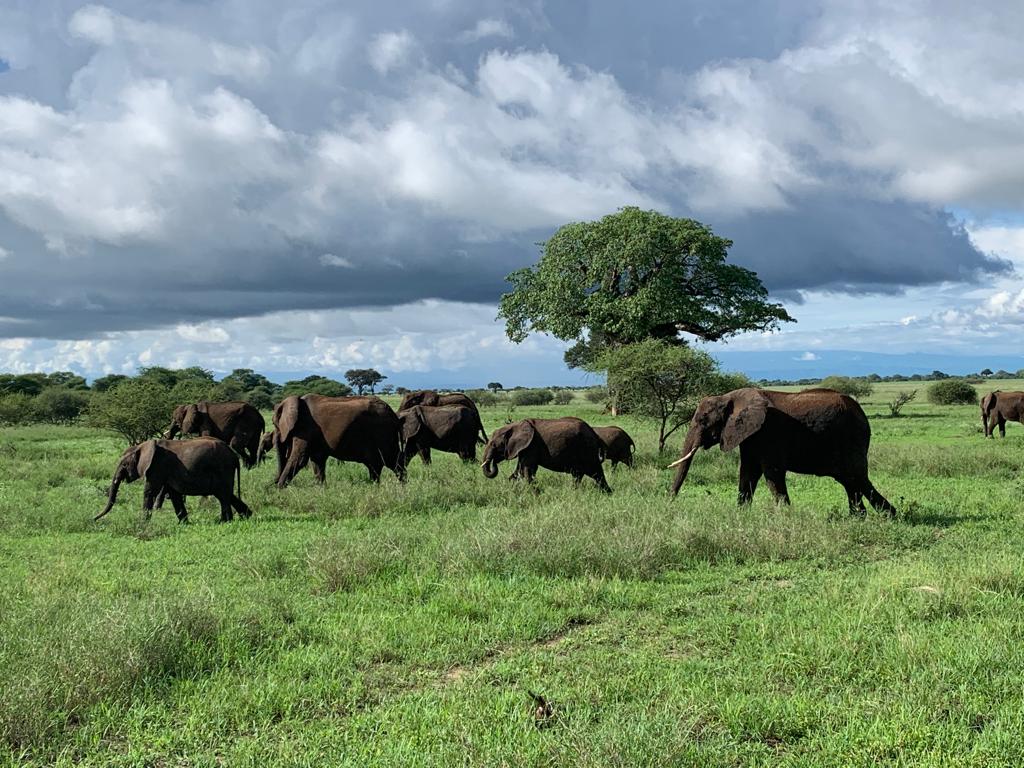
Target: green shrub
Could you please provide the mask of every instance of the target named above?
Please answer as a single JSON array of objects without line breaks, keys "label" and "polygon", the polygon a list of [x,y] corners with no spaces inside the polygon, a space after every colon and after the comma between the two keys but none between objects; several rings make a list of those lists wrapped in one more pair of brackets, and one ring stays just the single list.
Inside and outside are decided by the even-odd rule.
[{"label": "green shrub", "polygon": [[927,392],[929,402],[938,405],[971,404],[977,404],[978,399],[976,390],[972,385],[961,379],[945,379],[929,386]]},{"label": "green shrub", "polygon": [[566,405],[573,401],[574,395],[572,391],[563,389],[554,393],[552,402],[557,405]]},{"label": "green shrub", "polygon": [[545,405],[549,403],[555,398],[551,391],[544,389],[526,389],[514,391],[511,398],[514,405],[519,406],[526,406]]},{"label": "green shrub", "polygon": [[475,402],[478,407],[492,407],[498,404],[499,398],[495,392],[484,389],[473,389],[466,391],[466,395]]},{"label": "green shrub", "polygon": [[172,390],[156,381],[143,378],[137,378],[121,382],[108,391],[95,394],[88,410],[89,420],[93,425],[116,432],[124,437],[131,444],[142,442],[159,434],[169,425],[174,407],[179,404]]},{"label": "green shrub", "polygon": [[68,424],[74,422],[86,409],[90,400],[88,392],[61,387],[49,387],[41,392],[34,400],[32,404],[36,421],[40,421],[58,424]]},{"label": "green shrub", "polygon": [[607,387],[601,386],[589,388],[585,393],[585,397],[587,401],[596,404],[606,403],[609,397],[609,393]]},{"label": "green shrub", "polygon": [[0,425],[12,426],[30,423],[35,420],[34,398],[21,392],[0,396]]},{"label": "green shrub", "polygon": [[866,380],[842,376],[829,376],[822,380],[818,386],[822,388],[828,388],[858,399],[869,396],[873,390],[873,385]]}]

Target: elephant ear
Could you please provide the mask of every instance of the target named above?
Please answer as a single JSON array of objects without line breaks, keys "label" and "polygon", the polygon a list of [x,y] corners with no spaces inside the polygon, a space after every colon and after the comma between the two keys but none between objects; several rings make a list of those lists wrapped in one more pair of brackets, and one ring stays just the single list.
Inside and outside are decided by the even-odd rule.
[{"label": "elephant ear", "polygon": [[525,420],[512,430],[507,442],[506,455],[508,459],[513,459],[518,457],[530,444],[536,438],[536,430],[534,424],[531,420]]},{"label": "elephant ear", "polygon": [[424,422],[421,408],[417,406],[403,412],[402,418],[403,439],[407,442],[416,436],[424,426]]},{"label": "elephant ear", "polygon": [[196,405],[188,405],[185,408],[181,424],[181,431],[186,434],[192,434],[197,428],[198,415],[199,411]]},{"label": "elephant ear", "polygon": [[299,397],[295,396],[290,396],[280,403],[275,411],[274,418],[274,425],[278,436],[277,438],[278,444],[285,443],[289,439],[299,420]]},{"label": "elephant ear", "polygon": [[139,477],[144,478],[149,470],[152,466],[159,449],[155,440],[150,440],[141,445],[138,453],[137,470]]},{"label": "elephant ear", "polygon": [[759,430],[764,424],[770,404],[767,398],[759,394],[733,402],[731,412],[722,431],[721,438],[721,450],[725,452],[730,451]]}]

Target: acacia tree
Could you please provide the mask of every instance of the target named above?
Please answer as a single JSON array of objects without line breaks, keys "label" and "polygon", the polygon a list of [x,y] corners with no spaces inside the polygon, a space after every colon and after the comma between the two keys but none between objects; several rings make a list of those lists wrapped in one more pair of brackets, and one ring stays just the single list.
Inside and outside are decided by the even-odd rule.
[{"label": "acacia tree", "polygon": [[373,369],[351,369],[345,372],[345,377],[349,384],[357,390],[358,394],[362,395],[367,388],[372,394],[376,385],[388,377]]},{"label": "acacia tree", "polygon": [[754,272],[726,262],[731,241],[715,235],[709,227],[691,219],[669,217],[657,212],[628,207],[595,221],[570,223],[560,228],[545,244],[540,263],[508,275],[513,290],[502,297],[498,315],[505,320],[507,336],[519,344],[534,330],[578,343],[565,354],[570,367],[590,367],[603,349],[653,338],[675,341],[682,332],[710,342],[724,339],[743,331],[776,329],[780,323],[794,321],[780,304],[769,302],[766,290]]},{"label": "acacia tree", "polygon": [[659,452],[663,452],[668,438],[689,421],[701,398],[750,385],[750,381],[740,374],[720,374],[717,362],[708,353],[659,339],[648,340],[605,350],[598,362],[607,371],[608,391],[614,407],[624,407],[637,415],[656,419],[659,423]]}]

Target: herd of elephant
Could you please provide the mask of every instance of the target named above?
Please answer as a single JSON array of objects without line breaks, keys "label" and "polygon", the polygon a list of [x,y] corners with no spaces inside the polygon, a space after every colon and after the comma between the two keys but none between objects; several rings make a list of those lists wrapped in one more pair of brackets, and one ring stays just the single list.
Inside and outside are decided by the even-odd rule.
[{"label": "herd of elephant", "polygon": [[[465,394],[424,390],[405,394],[397,412],[376,396],[328,397],[314,394],[288,397],[274,407],[271,432],[257,409],[245,402],[203,402],[176,407],[167,436],[130,447],[119,459],[102,517],[113,508],[120,483],[144,479],[143,510],[147,516],[169,496],[179,520],[187,522],[186,495],[214,496],[221,505],[221,521],[231,521],[234,511],[247,518],[252,513],[240,497],[241,464],[251,469],[273,450],[277,457],[276,486],[284,488],[309,463],[317,481],[323,482],[328,458],[362,463],[376,482],[386,467],[404,482],[408,461],[416,455],[430,465],[432,450],[454,453],[465,462],[475,461],[477,445],[485,445],[481,467],[486,478],[496,478],[501,461],[518,461],[512,477],[532,482],[539,467],[571,475],[577,483],[589,476],[603,492],[610,493],[602,463],[633,465],[634,440],[620,427],[593,427],[577,417],[529,418],[502,426],[488,438],[475,403]],[[832,477],[845,488],[851,513],[865,515],[865,499],[878,511],[891,516],[897,510],[871,483],[868,476],[869,421],[857,400],[830,389],[812,389],[797,393],[745,388],[701,400],[691,421],[680,458],[669,466],[676,469],[670,492],[678,494],[697,451],[718,445],[724,451],[740,448],[738,503],[749,503],[762,476],[778,503],[789,503],[786,472]],[[1024,392],[992,392],[982,400],[982,419],[986,438],[998,427],[1004,437],[1006,421],[1024,421]],[[197,435],[189,440],[173,439],[178,435]]]}]

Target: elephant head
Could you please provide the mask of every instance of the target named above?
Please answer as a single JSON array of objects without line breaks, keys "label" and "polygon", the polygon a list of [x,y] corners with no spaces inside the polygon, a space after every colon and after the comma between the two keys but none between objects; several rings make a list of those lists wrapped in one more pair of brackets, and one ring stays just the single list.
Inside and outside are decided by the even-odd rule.
[{"label": "elephant head", "polygon": [[493,432],[484,450],[483,461],[481,465],[484,475],[490,479],[496,478],[498,472],[498,465],[501,461],[516,459],[537,437],[536,427],[530,419],[504,426]]},{"label": "elephant head", "polygon": [[122,456],[115,470],[109,492],[107,505],[93,520],[97,520],[109,513],[115,503],[118,490],[121,483],[126,482],[130,483],[146,476],[152,466],[157,454],[158,448],[156,441],[152,440],[129,448]]},{"label": "elephant head", "polygon": [[693,458],[699,449],[720,445],[722,451],[730,451],[761,429],[765,422],[771,403],[760,390],[753,388],[734,390],[724,395],[707,397],[701,401],[691,421],[684,443],[682,457],[669,466],[677,468],[671,492],[676,495],[686,478]]},{"label": "elephant head", "polygon": [[201,402],[195,404],[181,405],[175,408],[172,419],[172,423],[164,439],[172,439],[178,434],[200,434],[204,428],[208,413],[207,403]]},{"label": "elephant head", "polygon": [[274,449],[275,437],[275,432],[273,430],[263,433],[261,437],[257,454],[257,463],[262,464],[265,460],[268,453]]}]

